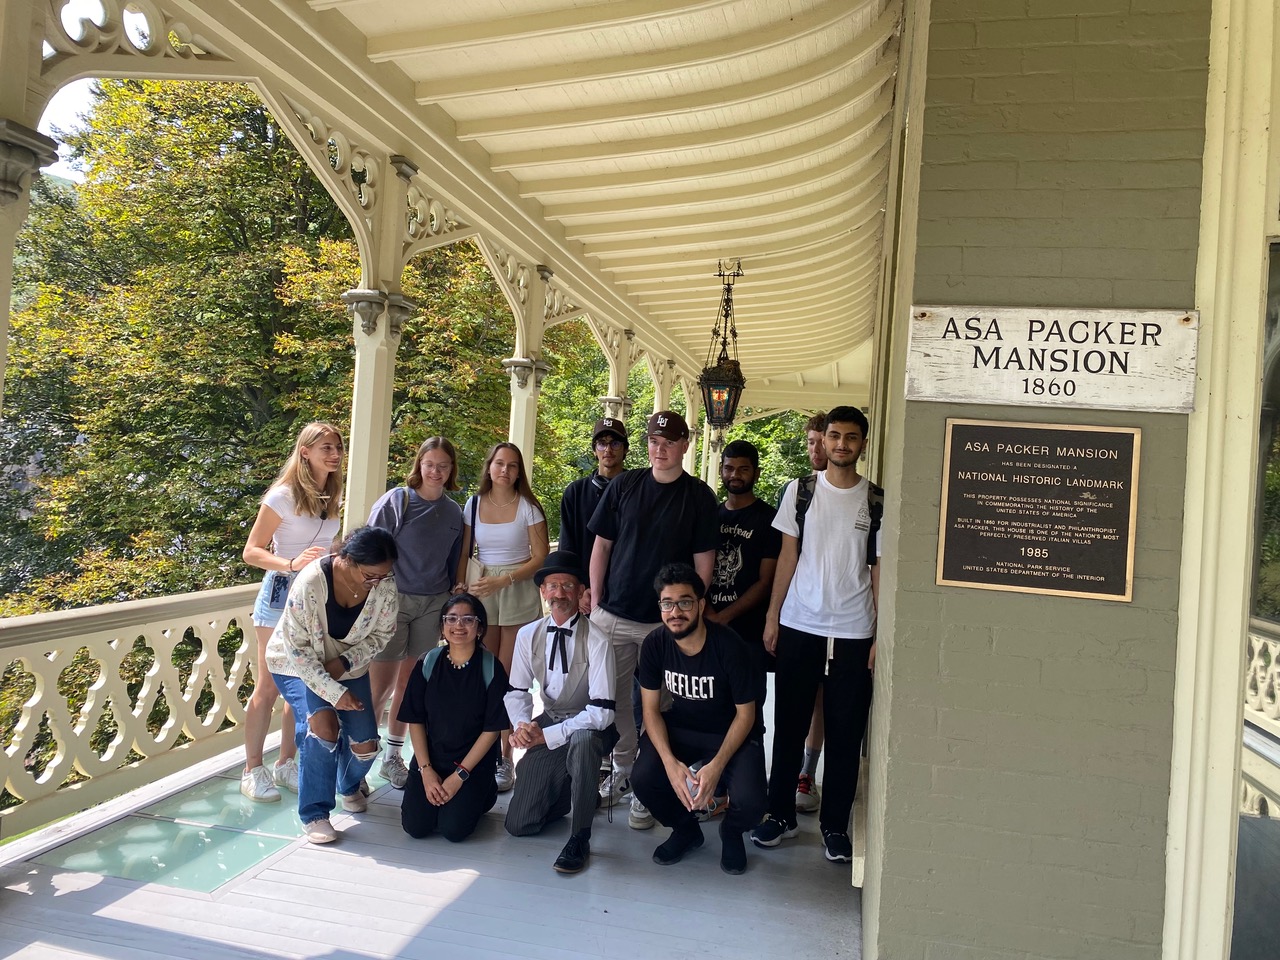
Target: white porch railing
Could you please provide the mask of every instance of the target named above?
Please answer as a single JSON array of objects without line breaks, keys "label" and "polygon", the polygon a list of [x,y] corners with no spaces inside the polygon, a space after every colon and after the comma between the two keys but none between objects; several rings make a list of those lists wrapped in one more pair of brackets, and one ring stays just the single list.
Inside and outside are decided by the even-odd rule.
[{"label": "white porch railing", "polygon": [[9,698],[28,696],[12,731],[0,719],[0,784],[7,790],[9,807],[0,813],[0,839],[24,832],[126,792],[236,746],[242,735],[243,707],[240,690],[253,661],[252,605],[258,586],[251,585],[183,595],[0,620],[0,669],[4,669],[4,694]]},{"label": "white porch railing", "polygon": [[[1271,624],[1255,620],[1251,624],[1247,642],[1243,711],[1245,722],[1280,739],[1280,632]],[[1280,752],[1273,743],[1246,728],[1242,764],[1240,807],[1242,813],[1280,818],[1280,765],[1275,761]]]}]

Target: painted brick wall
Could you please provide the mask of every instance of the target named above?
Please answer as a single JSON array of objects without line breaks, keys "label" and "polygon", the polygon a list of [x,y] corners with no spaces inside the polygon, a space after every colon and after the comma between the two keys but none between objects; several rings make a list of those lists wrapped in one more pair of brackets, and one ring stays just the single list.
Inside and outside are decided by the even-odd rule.
[{"label": "painted brick wall", "polygon": [[[888,724],[875,745],[886,750],[883,868],[879,881],[878,955],[896,960],[1039,958],[1151,959],[1160,956],[1186,422],[1179,416],[912,403],[907,413]],[[1185,308],[1193,304],[1208,48],[1209,0],[932,0],[915,298],[916,303]],[[1130,604],[937,587],[934,583],[944,424],[946,417],[1136,426],[1143,428],[1134,601]]]}]

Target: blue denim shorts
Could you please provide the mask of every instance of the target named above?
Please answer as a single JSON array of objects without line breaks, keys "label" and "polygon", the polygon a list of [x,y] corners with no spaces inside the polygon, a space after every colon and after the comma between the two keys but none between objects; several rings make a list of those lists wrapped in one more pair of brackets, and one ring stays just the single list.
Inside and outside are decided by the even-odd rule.
[{"label": "blue denim shorts", "polygon": [[296,574],[273,571],[267,571],[264,576],[253,607],[252,618],[255,627],[274,628],[281,618],[286,604],[288,593]]}]

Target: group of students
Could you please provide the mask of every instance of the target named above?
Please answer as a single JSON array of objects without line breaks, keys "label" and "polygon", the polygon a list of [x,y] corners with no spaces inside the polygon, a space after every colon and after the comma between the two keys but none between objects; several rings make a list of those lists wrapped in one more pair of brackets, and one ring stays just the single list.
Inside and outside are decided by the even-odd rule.
[{"label": "group of students", "polygon": [[[460,507],[447,494],[457,488],[457,455],[448,440],[436,436],[422,443],[406,482],[377,500],[368,522],[333,549],[341,500],[342,440],[333,424],[308,423],[262,505],[244,550],[245,561],[266,571],[252,615],[258,635],[258,682],[246,711],[246,765],[240,790],[253,800],[279,800],[280,788],[295,791],[306,837],[317,844],[335,839],[330,812],[367,809],[367,776],[379,754],[378,719],[390,705],[381,773],[402,793],[402,824],[409,835],[465,839],[503,791],[516,786],[506,829],[520,836],[568,814],[574,829],[554,869],[571,874],[585,868],[595,806],[630,800],[629,824],[641,830],[658,821],[673,829],[654,861],[671,864],[702,843],[699,822],[723,812],[721,866],[730,874],[745,870],[744,831],[762,848],[796,832],[785,813],[774,836],[773,785],[766,797],[763,748],[764,652],[775,650],[796,565],[795,537],[752,492],[759,456],[751,444],[729,444],[721,458],[726,504],[681,466],[690,435],[680,415],[662,410],[647,423],[649,468],[626,471],[627,428],[610,417],[597,422],[591,444],[600,468],[564,491],[560,550],[550,554],[544,511],[533,494],[519,448],[504,442],[490,450],[476,495]],[[789,800],[817,797],[812,768],[792,733],[802,705],[807,728],[817,682],[784,685],[808,704],[787,703],[787,743],[774,745],[775,780],[780,750],[791,752]],[[279,761],[268,771],[261,752],[278,691],[287,704]],[[850,486],[867,487],[855,470],[866,432],[866,419],[855,410],[851,431],[835,430],[837,452],[847,460],[849,433],[856,434]],[[842,825],[822,830],[828,860],[849,860],[846,808]],[[861,569],[842,577],[870,596],[873,540],[859,552]],[[612,768],[596,794],[601,759],[612,752]],[[851,638],[847,631],[826,637],[828,663],[834,662],[836,638]],[[874,619],[869,632],[859,624],[857,641],[874,645]],[[511,750],[525,749],[517,783]],[[848,534],[866,527],[860,515],[849,518]],[[780,553],[787,583],[773,580]],[[536,684],[544,712],[531,715]]]}]

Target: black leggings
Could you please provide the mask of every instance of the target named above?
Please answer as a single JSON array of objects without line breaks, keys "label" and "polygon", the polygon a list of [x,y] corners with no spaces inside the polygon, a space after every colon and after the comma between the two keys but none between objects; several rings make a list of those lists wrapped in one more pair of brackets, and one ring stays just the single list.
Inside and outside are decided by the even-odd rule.
[{"label": "black leggings", "polygon": [[[417,757],[412,758],[402,800],[402,825],[405,832],[415,839],[421,839],[437,832],[449,841],[460,842],[473,833],[481,817],[495,805],[497,794],[495,777],[496,759],[492,754],[482,759],[452,799],[442,806],[434,806],[427,800]],[[433,766],[442,779],[454,772],[453,763],[440,764],[433,761]]]}]

